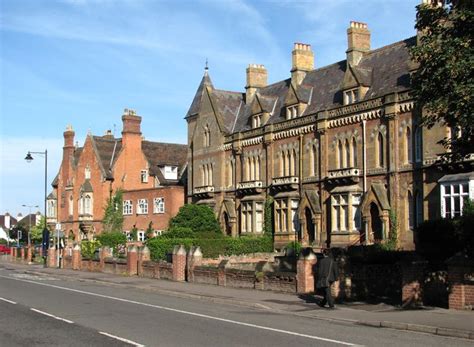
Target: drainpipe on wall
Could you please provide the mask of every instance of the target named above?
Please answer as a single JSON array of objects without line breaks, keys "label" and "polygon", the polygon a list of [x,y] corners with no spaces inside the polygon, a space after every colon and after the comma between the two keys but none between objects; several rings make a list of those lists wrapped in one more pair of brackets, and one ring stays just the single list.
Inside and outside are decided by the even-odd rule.
[{"label": "drainpipe on wall", "polygon": [[367,179],[366,169],[367,163],[366,144],[366,120],[363,120],[362,122],[363,136],[363,190],[364,194],[366,193],[367,189],[367,184],[366,177]]}]

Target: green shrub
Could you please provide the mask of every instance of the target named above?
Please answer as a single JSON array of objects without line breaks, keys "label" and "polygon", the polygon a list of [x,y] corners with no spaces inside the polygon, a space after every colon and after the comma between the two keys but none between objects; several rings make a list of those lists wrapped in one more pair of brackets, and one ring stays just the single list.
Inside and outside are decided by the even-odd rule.
[{"label": "green shrub", "polygon": [[7,240],[5,239],[0,239],[0,245],[4,245],[8,244]]},{"label": "green shrub", "polygon": [[160,238],[165,238],[169,239],[176,238],[192,238],[196,235],[195,234],[192,229],[188,227],[184,227],[176,226],[161,235]]},{"label": "green shrub", "polygon": [[120,232],[110,232],[106,233],[103,233],[98,236],[97,237],[97,241],[99,241],[102,246],[107,246],[113,249],[113,254],[116,255],[119,249],[125,247],[127,240],[126,235]]},{"label": "green shrub", "polygon": [[297,257],[300,254],[302,247],[301,243],[292,241],[294,242],[292,242],[288,243],[285,247],[286,251],[287,249],[287,254],[296,254]]},{"label": "green shrub", "polygon": [[95,240],[89,241],[84,239],[81,243],[81,253],[83,258],[89,259],[93,259],[96,251],[97,250],[101,247],[101,243],[99,241]]},{"label": "green shrub", "polygon": [[215,258],[221,255],[238,255],[262,252],[273,252],[273,243],[270,237],[246,237],[234,238],[221,236],[221,237],[212,239],[196,238],[168,238],[158,237],[147,241],[147,245],[150,249],[151,259],[156,260],[165,259],[167,254],[171,252],[176,245],[183,245],[188,249],[192,246],[200,246],[202,253],[205,258]]},{"label": "green shrub", "polygon": [[171,219],[169,225],[169,229],[171,230],[177,227],[183,227],[190,228],[194,233],[211,232],[220,233],[221,231],[219,224],[215,216],[214,212],[209,206],[203,205],[188,204],[181,207],[177,215]]}]

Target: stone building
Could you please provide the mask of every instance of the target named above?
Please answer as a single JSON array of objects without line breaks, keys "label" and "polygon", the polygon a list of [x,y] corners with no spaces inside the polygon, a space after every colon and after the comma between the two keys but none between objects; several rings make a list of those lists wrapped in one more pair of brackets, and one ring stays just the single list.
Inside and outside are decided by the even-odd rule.
[{"label": "stone building", "polygon": [[389,237],[390,217],[396,216],[398,224],[397,233],[400,246],[408,250],[414,246],[414,227],[423,220],[460,214],[464,196],[474,197],[474,175],[472,170],[473,156],[460,163],[439,163],[438,157],[446,150],[437,142],[452,133],[442,124],[429,130],[420,126],[420,112],[416,108],[410,95],[410,75],[417,67],[410,59],[409,48],[417,43],[416,36],[376,49],[371,48],[369,27],[365,23],[351,22],[347,32],[348,45],[345,60],[323,67],[314,67],[314,54],[310,45],[296,42],[292,54],[291,78],[267,85],[267,71],[263,65],[252,64],[247,67],[245,92],[222,91],[214,87],[207,68],[186,116],[188,127],[188,174],[187,201],[212,206],[225,232],[229,235],[263,234],[265,201],[273,205],[273,229],[276,248],[281,248],[296,238],[304,244],[316,247],[353,245],[363,243],[383,242]]},{"label": "stone building", "polygon": [[53,183],[53,192],[47,197],[48,225],[59,222],[66,235],[77,240],[89,238],[103,230],[102,220],[107,203],[113,194],[119,189],[123,191],[123,200],[124,232],[129,233],[134,227],[138,229],[138,239],[142,240],[151,221],[153,230],[158,233],[167,228],[169,219],[176,214],[185,201],[186,156],[187,150],[186,145],[145,141],[141,133],[141,117],[131,110],[125,109],[122,119],[123,123],[122,138],[115,138],[110,130],[103,136],[87,135],[84,145],[80,147],[74,145],[74,130],[69,126],[64,133],[63,159],[58,174]]}]

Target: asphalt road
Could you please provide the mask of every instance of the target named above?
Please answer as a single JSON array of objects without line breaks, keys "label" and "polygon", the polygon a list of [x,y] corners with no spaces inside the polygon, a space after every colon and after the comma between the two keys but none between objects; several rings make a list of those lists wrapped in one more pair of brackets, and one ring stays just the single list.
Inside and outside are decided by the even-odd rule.
[{"label": "asphalt road", "polygon": [[129,287],[119,287],[103,283],[87,282],[71,278],[67,279],[43,275],[32,275],[10,269],[0,269],[0,346],[128,346],[132,345],[161,346],[318,346],[345,346],[349,345],[384,346],[473,346],[471,341],[397,330],[381,329],[331,322],[239,306],[213,303],[205,300],[180,298]]}]

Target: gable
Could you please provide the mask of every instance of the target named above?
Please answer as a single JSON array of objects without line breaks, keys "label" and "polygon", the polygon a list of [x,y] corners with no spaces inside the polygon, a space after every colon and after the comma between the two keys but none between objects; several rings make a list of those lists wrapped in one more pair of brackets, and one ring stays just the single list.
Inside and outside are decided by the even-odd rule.
[{"label": "gable", "polygon": [[300,101],[298,98],[297,93],[293,84],[291,83],[286,96],[285,99],[284,104],[288,106],[291,105],[299,103]]}]

